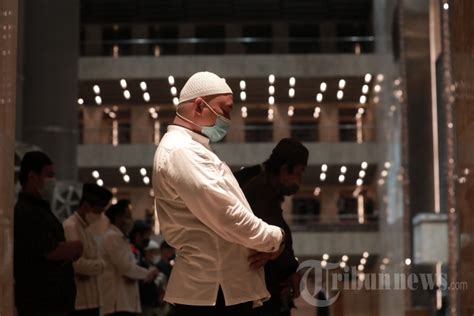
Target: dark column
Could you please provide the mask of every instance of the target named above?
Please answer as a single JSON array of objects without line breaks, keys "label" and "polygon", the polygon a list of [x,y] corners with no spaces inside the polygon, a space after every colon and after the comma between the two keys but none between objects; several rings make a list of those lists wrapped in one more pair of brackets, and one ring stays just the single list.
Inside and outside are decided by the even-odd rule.
[{"label": "dark column", "polygon": [[36,0],[23,2],[23,47],[21,47],[23,55],[23,86],[22,141],[41,147],[54,160],[58,179],[65,180],[74,180],[77,176],[77,158],[76,149],[78,141],[78,107],[77,103],[78,87],[79,22],[79,0],[64,1],[60,0]]}]

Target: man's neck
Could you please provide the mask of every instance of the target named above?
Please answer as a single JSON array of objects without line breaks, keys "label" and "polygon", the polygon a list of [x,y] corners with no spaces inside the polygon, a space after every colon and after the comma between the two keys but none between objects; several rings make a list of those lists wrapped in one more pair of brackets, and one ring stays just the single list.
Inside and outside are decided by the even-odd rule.
[{"label": "man's neck", "polygon": [[29,195],[34,197],[39,198],[41,197],[38,191],[32,187],[33,186],[27,184],[22,188],[22,192]]},{"label": "man's neck", "polygon": [[188,129],[194,132],[204,136],[202,133],[200,128],[195,125],[190,123],[183,119],[178,116],[175,116],[175,119],[174,119],[172,124],[175,125]]}]

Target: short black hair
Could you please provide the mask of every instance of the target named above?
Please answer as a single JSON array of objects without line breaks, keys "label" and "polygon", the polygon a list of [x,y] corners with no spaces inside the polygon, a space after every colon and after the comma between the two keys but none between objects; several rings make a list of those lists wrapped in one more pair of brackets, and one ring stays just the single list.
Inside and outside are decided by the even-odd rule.
[{"label": "short black hair", "polygon": [[84,183],[82,191],[82,196],[80,202],[81,206],[85,201],[92,206],[106,207],[109,203],[113,195],[109,190],[98,185],[94,183]]},{"label": "short black hair", "polygon": [[43,167],[48,166],[53,164],[52,160],[44,153],[40,151],[32,151],[26,153],[22,159],[20,165],[19,180],[21,185],[23,186],[27,183],[30,172],[34,172],[40,174]]},{"label": "short black hair", "polygon": [[309,151],[302,143],[294,139],[290,138],[283,138],[279,142],[273,150],[271,156],[264,163],[265,168],[265,172],[274,175],[279,175],[281,166],[287,165],[289,172],[293,172],[293,168],[298,165],[306,166],[308,162]]},{"label": "short black hair", "polygon": [[136,220],[134,223],[134,225],[129,235],[130,240],[133,242],[133,241],[138,234],[141,234],[152,230],[152,226],[148,223],[142,220]]},{"label": "short black hair", "polygon": [[117,217],[122,216],[127,210],[130,204],[130,200],[126,199],[121,199],[115,204],[109,207],[105,212],[105,214],[113,225],[116,221]]}]

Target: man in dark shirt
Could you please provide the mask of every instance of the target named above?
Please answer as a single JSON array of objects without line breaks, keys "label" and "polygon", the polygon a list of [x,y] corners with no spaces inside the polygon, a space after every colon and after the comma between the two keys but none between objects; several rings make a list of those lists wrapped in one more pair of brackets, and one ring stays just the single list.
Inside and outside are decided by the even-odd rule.
[{"label": "man in dark shirt", "polygon": [[298,298],[300,277],[296,272],[298,265],[292,246],[292,238],[290,229],[283,217],[281,205],[285,196],[293,195],[298,191],[308,159],[308,150],[298,141],[287,138],[281,140],[273,150],[269,159],[263,163],[263,167],[254,166],[240,170],[235,174],[255,215],[270,224],[278,226],[284,230],[286,235],[285,247],[282,254],[274,260],[269,260],[268,254],[258,253],[253,253],[252,264],[255,268],[265,265],[265,276],[267,288],[271,295],[271,299],[262,306],[254,310],[254,315],[290,315],[289,310],[292,304],[292,299],[282,299],[289,290],[293,298]]},{"label": "man in dark shirt", "polygon": [[55,185],[53,164],[49,157],[43,153],[37,151],[26,153],[21,162],[19,178],[22,188],[14,212],[14,270],[16,306],[19,316],[64,316],[74,309],[75,297],[75,291],[74,274],[72,262],[80,258],[84,248],[80,241],[66,242],[62,225],[51,211],[49,201]]}]

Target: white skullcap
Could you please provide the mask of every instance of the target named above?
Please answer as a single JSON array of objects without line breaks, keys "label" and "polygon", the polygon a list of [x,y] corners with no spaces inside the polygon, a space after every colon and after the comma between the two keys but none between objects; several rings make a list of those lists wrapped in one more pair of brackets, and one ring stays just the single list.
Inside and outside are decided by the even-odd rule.
[{"label": "white skullcap", "polygon": [[225,81],[225,79],[221,78],[217,75],[213,73],[206,71],[198,72],[191,76],[186,83],[182,89],[180,93],[179,99],[179,103],[186,101],[192,100],[198,97],[203,97],[211,95],[226,94],[232,94],[232,90]]},{"label": "white skullcap", "polygon": [[146,248],[145,249],[146,251],[151,250],[157,250],[161,248],[159,246],[158,243],[153,240],[150,240]]}]

